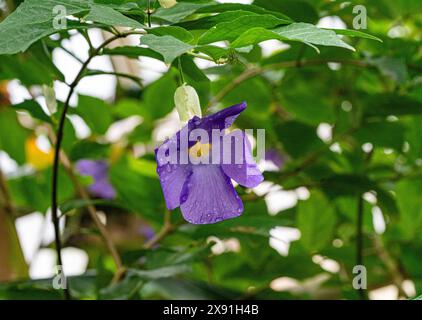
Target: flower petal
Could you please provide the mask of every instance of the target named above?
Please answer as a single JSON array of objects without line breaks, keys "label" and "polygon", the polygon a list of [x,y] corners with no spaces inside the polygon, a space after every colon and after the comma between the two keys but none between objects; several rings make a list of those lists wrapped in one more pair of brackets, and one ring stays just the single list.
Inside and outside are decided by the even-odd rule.
[{"label": "flower petal", "polygon": [[219,165],[196,165],[192,167],[192,171],[183,188],[181,199],[181,210],[184,217],[187,221],[193,224],[209,224],[236,217],[240,215],[243,211],[243,204],[236,192],[229,177],[224,174]]},{"label": "flower petal", "polygon": [[[230,142],[230,145],[225,146],[221,143],[222,156],[221,157],[221,166],[225,174],[241,185],[250,188],[255,187],[261,183],[264,179],[262,174],[252,156],[251,146],[245,133],[240,130],[235,131],[226,135],[223,141]],[[229,161],[228,164],[225,160],[225,155]]]},{"label": "flower petal", "polygon": [[268,149],[265,154],[265,160],[272,163],[273,164],[279,169],[282,167],[285,161],[285,158],[275,149]]},{"label": "flower petal", "polygon": [[168,163],[157,167],[157,172],[160,178],[160,181],[164,196],[167,208],[170,210],[172,210],[180,206],[180,199],[183,186],[188,177],[190,173],[190,165],[182,165],[172,164]]},{"label": "flower petal", "polygon": [[116,196],[116,192],[112,185],[110,183],[107,178],[105,178],[96,181],[88,188],[91,193],[103,199],[107,199],[111,200],[115,198]]},{"label": "flower petal", "polygon": [[219,129],[221,130],[229,128],[234,122],[241,112],[245,110],[247,106],[246,102],[242,102],[242,103],[226,108],[214,114],[205,117],[201,119],[196,117],[191,120],[193,123],[195,128],[200,128],[209,131],[213,129]]},{"label": "flower petal", "polygon": [[84,160],[79,160],[76,165],[76,169],[78,170],[81,175],[87,175],[92,176],[95,180],[103,178],[103,177],[107,176],[108,170],[108,165],[105,161],[99,160],[92,160],[82,159]]},{"label": "flower petal", "polygon": [[106,161],[100,160],[79,160],[76,165],[76,168],[81,175],[90,176],[92,177],[94,181],[88,188],[91,193],[96,196],[105,199],[114,199],[116,196],[116,192],[115,190],[109,181],[108,174],[109,167]]}]

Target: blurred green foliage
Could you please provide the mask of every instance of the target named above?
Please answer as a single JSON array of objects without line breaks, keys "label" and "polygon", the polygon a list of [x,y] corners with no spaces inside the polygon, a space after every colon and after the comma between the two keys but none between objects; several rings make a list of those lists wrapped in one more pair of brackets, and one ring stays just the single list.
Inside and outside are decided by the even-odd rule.
[{"label": "blurred green foliage", "polygon": [[[51,157],[28,147],[28,140],[45,134],[51,141],[64,101],[58,101],[58,113],[48,114],[39,103],[43,86],[65,81],[58,67],[52,63],[52,54],[72,35],[94,27],[117,37],[144,28],[148,34],[139,36],[139,44],[103,49],[99,54],[112,57],[124,56],[130,59],[149,57],[167,63],[168,71],[147,86],[133,74],[134,90],[119,84],[113,102],[79,94],[76,106],[68,114],[82,118],[90,130],[88,137],[78,138],[72,121],[66,121],[63,150],[70,161],[70,169],[80,159],[107,160],[110,165],[109,178],[118,195],[113,201],[82,199],[78,187],[87,187],[92,181],[63,166],[59,175],[59,202],[67,221],[63,238],[64,246],[77,246],[89,253],[89,269],[86,274],[68,279],[72,297],[80,299],[229,299],[249,298],[264,299],[359,299],[358,292],[352,287],[353,269],[361,255],[366,268],[369,292],[390,285],[396,286],[401,297],[422,292],[422,202],[422,128],[422,53],[421,49],[422,9],[419,0],[341,1],[256,0],[250,5],[220,3],[210,0],[182,1],[170,9],[159,8],[159,3],[153,0],[152,29],[147,26],[147,0],[98,0],[91,2],[80,0],[26,0],[11,12],[0,25],[0,148],[19,165],[17,172],[6,177],[0,205],[12,204],[14,218],[36,211],[45,213],[51,204]],[[270,214],[265,200],[281,197],[280,193],[262,195],[237,187],[246,206],[242,217],[212,225],[197,226],[185,224],[178,209],[167,214],[155,167],[153,149],[156,144],[154,130],[174,108],[173,95],[180,82],[180,71],[186,82],[198,91],[204,114],[245,100],[249,106],[236,123],[240,128],[266,128],[267,149],[276,149],[285,161],[279,171],[265,173],[266,181],[296,194],[305,187],[310,193],[288,209]],[[51,280],[20,279],[0,284],[0,299],[57,299],[63,297],[59,291],[52,289]],[[87,212],[90,204],[107,214],[110,237],[117,247],[126,270],[119,282],[110,284],[116,269]],[[269,244],[276,240],[273,230],[278,227],[298,228],[302,237],[290,244],[288,255],[282,255]],[[134,116],[142,118],[141,122],[116,142],[105,138],[110,127],[117,122]],[[16,79],[32,93],[33,99],[14,105],[9,102],[6,85]],[[73,17],[59,33],[54,28],[53,7],[63,5]],[[363,5],[367,10],[368,30],[353,30],[354,5]],[[315,26],[323,17],[333,17],[344,22],[349,30],[333,30]],[[276,290],[274,279],[290,277],[297,284],[295,289]],[[259,44],[270,39],[286,44],[268,55]],[[151,227],[159,239],[152,246],[138,228]],[[381,212],[386,228],[380,231],[374,227],[373,210]],[[417,293],[403,289],[403,280],[412,280]],[[325,126],[331,134],[325,140],[318,133]],[[87,76],[102,73],[97,70],[85,70]],[[198,60],[205,60],[210,66],[201,68]],[[357,253],[359,237],[364,247]],[[326,267],[333,259],[337,268]],[[19,2],[6,1],[10,7]],[[140,145],[145,152],[138,157]],[[364,194],[363,207],[358,203]]]}]

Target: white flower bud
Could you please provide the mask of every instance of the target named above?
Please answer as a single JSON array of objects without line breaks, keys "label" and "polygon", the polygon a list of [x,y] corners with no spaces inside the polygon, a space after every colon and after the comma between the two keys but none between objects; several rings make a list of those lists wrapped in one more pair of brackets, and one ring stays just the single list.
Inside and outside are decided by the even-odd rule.
[{"label": "white flower bud", "polygon": [[46,86],[48,85],[43,85],[42,89],[45,99],[47,107],[51,114],[54,114],[57,110],[57,101],[55,96],[55,92],[53,88],[54,87]]},{"label": "white flower bud", "polygon": [[170,8],[176,5],[177,3],[177,1],[175,0],[158,0],[160,4],[163,8]]},{"label": "white flower bud", "polygon": [[174,100],[176,108],[179,114],[180,120],[185,123],[195,116],[202,117],[202,114],[200,105],[200,101],[198,95],[196,91],[193,87],[186,85],[181,85],[176,91],[174,96]]}]

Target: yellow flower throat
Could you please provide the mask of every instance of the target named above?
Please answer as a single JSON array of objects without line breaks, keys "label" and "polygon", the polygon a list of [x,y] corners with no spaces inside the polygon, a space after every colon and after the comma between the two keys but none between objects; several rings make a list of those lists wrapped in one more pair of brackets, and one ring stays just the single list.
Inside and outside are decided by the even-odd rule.
[{"label": "yellow flower throat", "polygon": [[204,144],[197,142],[195,145],[190,148],[189,149],[189,153],[190,157],[198,159],[208,155],[211,149],[211,144],[208,143]]}]

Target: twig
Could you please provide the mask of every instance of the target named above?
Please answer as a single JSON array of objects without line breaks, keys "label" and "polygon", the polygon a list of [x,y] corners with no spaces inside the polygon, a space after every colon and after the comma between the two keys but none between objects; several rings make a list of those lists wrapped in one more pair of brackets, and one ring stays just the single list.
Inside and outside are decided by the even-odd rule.
[{"label": "twig", "polygon": [[92,43],[87,30],[82,30],[82,32],[81,32],[83,36],[86,40],[88,44],[91,51],[94,50],[94,47]]},{"label": "twig", "polygon": [[60,49],[62,49],[64,51],[73,58],[80,63],[83,64],[83,60],[81,59],[77,56],[71,51],[66,48],[63,46],[61,46]]},{"label": "twig", "polygon": [[162,227],[160,231],[150,240],[143,245],[144,249],[150,249],[154,247],[157,244],[164,238],[175,230],[175,225],[174,227],[171,223],[171,214],[169,210],[166,210],[164,214],[164,222]]},{"label": "twig", "polygon": [[150,0],[147,0],[147,16],[148,26],[150,29],[152,25],[151,21],[151,17],[152,13]]},{"label": "twig", "polygon": [[404,297],[407,298],[408,296],[402,287],[403,281],[405,280],[406,276],[403,274],[393,258],[392,258],[390,254],[386,249],[383,244],[381,237],[376,234],[373,238],[373,242],[377,253],[381,261],[383,262],[387,269],[395,286],[397,287],[400,297]]},{"label": "twig", "polygon": [[[124,268],[122,264],[121,259],[113,242],[105,226],[101,221],[98,216],[97,211],[94,205],[90,204],[86,206],[89,214],[97,228],[98,228],[103,239],[112,257],[116,267],[116,274],[120,274],[124,273]],[[82,199],[87,201],[91,200],[89,195],[85,188],[80,184],[78,179],[75,173],[74,167],[67,156],[64,151],[61,151],[61,161],[67,173],[75,187],[79,195]]]},{"label": "twig", "polygon": [[180,79],[180,85],[181,85],[185,84],[185,80],[183,72],[183,70],[180,56],[178,59],[178,67]]},{"label": "twig", "polygon": [[136,83],[140,88],[143,88],[144,86],[142,83],[142,81],[139,77],[126,73],[111,71],[93,70],[89,70],[85,77],[91,76],[102,75],[113,75],[117,77],[121,77],[129,79]]},{"label": "twig", "polygon": [[[51,200],[52,220],[54,228],[55,238],[55,246],[59,265],[63,267],[61,250],[62,252],[62,245],[60,237],[58,211],[58,201],[57,197],[58,183],[58,174],[63,136],[66,117],[70,104],[70,100],[76,88],[83,76],[89,64],[95,56],[96,56],[109,44],[119,38],[134,34],[134,32],[129,31],[127,32],[118,34],[106,40],[97,48],[91,51],[88,58],[82,65],[76,77],[69,87],[69,92],[65,101],[58,125],[57,132],[55,140],[54,161],[53,165],[52,186]],[[68,288],[64,289],[65,299],[70,300],[70,293]],[[98,219],[97,215],[94,216]],[[139,34],[139,31],[135,33]]]},{"label": "twig", "polygon": [[296,65],[299,69],[302,65],[302,59],[307,47],[304,43],[303,43],[300,49],[299,48],[299,53],[296,61]]},{"label": "twig", "polygon": [[254,77],[257,76],[263,72],[263,68],[255,68],[253,69],[248,69],[231,82],[218,93],[210,102],[206,108],[205,112],[206,111],[211,107],[218,103],[220,101],[230,92],[238,86],[245,81]]}]

